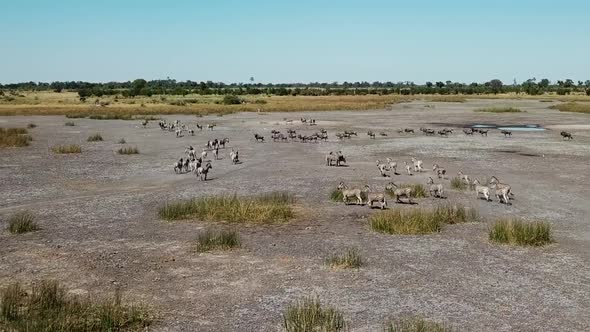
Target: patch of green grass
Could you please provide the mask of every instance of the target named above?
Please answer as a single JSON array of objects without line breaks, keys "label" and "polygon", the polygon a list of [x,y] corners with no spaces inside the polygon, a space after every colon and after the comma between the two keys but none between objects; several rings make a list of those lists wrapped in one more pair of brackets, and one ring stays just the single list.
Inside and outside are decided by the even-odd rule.
[{"label": "patch of green grass", "polygon": [[33,123],[29,123],[27,126],[28,129],[33,129],[37,127],[37,125]]},{"label": "patch of green grass", "polygon": [[71,144],[69,145],[60,145],[54,146],[50,149],[55,153],[60,154],[69,154],[80,153],[82,152],[81,145]]},{"label": "patch of green grass", "polygon": [[453,332],[454,329],[446,325],[434,322],[427,321],[421,318],[417,317],[413,317],[392,321],[387,323],[385,331],[390,332]]},{"label": "patch of green grass", "polygon": [[75,123],[71,121],[69,121],[65,123],[65,126],[75,126]]},{"label": "patch of green grass", "polygon": [[23,211],[18,213],[17,213],[10,217],[8,221],[8,229],[11,233],[16,234],[21,234],[30,232],[35,231],[40,229],[35,222],[35,218],[33,214],[27,211]]},{"label": "patch of green grass", "polygon": [[[414,198],[424,198],[428,196],[428,193],[424,185],[420,184],[405,184],[401,183],[403,184],[398,184],[398,188],[410,188],[412,189],[411,193],[411,197]],[[393,190],[386,190],[387,194],[391,197],[394,197],[393,192]]]},{"label": "patch of green grass", "polygon": [[461,178],[457,177],[453,177],[451,180],[451,188],[454,189],[464,191],[468,189],[469,189],[469,187]]},{"label": "patch of green grass", "polygon": [[590,103],[582,103],[568,102],[570,103],[565,103],[552,106],[549,108],[558,110],[561,112],[567,112],[586,113],[590,113]]},{"label": "patch of green grass", "polygon": [[504,220],[499,220],[489,229],[489,238],[491,242],[502,244],[506,244],[524,246],[542,246],[554,242],[550,224],[546,222],[540,222],[536,221],[532,222],[510,219],[502,219]]},{"label": "patch of green grass", "polygon": [[198,235],[197,239],[197,243],[196,250],[199,252],[206,252],[216,250],[229,250],[234,248],[238,248],[241,246],[241,242],[240,237],[237,231],[231,230],[225,230],[217,231],[208,229]]},{"label": "patch of green grass", "polygon": [[347,248],[344,252],[340,253],[336,253],[331,255],[326,259],[325,263],[329,266],[335,268],[350,268],[359,269],[363,265],[363,261],[360,252],[357,248]]},{"label": "patch of green grass", "polygon": [[369,219],[370,224],[372,229],[378,232],[391,234],[404,235],[420,235],[441,232],[443,224],[453,224],[477,221],[479,218],[477,212],[473,209],[467,208],[460,204],[446,203],[439,205],[433,209],[394,209],[373,214]]},{"label": "patch of green grass", "polygon": [[28,146],[32,140],[32,136],[28,135],[27,129],[23,128],[0,128],[0,147],[21,147]]},{"label": "patch of green grass", "polygon": [[511,113],[522,112],[520,109],[512,107],[492,107],[488,108],[484,108],[476,109],[475,112],[479,112],[498,113]]},{"label": "patch of green grass", "polygon": [[123,304],[119,292],[110,300],[98,300],[92,297],[83,298],[68,294],[66,290],[55,281],[42,281],[34,285],[29,292],[17,282],[11,284],[6,288],[0,291],[0,325],[9,331],[102,331],[141,330],[150,325],[153,319],[147,309],[142,306]]},{"label": "patch of green grass", "polygon": [[335,202],[343,202],[343,195],[341,190],[335,189],[334,190],[330,192],[330,199]]},{"label": "patch of green grass", "polygon": [[125,147],[123,148],[119,148],[117,151],[118,154],[127,155],[135,154],[139,154],[139,149],[136,147]]},{"label": "patch of green grass", "polygon": [[87,140],[89,142],[103,141],[101,134],[97,133],[96,134],[89,136]]},{"label": "patch of green grass", "polygon": [[287,308],[283,315],[283,328],[288,332],[331,332],[344,331],[348,328],[344,319],[344,315],[339,310],[329,306],[323,306],[317,298],[308,297],[291,304]]},{"label": "patch of green grass", "polygon": [[124,138],[121,138],[118,142],[118,144],[126,144],[126,142]]},{"label": "patch of green grass", "polygon": [[213,196],[183,201],[168,203],[158,209],[160,218],[167,220],[172,220],[195,219],[213,221],[264,223],[284,222],[294,217],[292,206],[294,199],[293,195],[286,193],[279,192],[255,196],[239,197],[236,195],[227,195]]}]

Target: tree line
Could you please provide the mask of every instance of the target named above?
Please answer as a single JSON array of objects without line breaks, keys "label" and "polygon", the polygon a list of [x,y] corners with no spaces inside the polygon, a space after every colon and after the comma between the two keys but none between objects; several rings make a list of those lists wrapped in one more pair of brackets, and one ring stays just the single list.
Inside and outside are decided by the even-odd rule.
[{"label": "tree line", "polygon": [[229,83],[206,81],[177,81],[172,79],[147,81],[143,79],[137,79],[133,81],[122,82],[95,83],[78,81],[45,83],[41,82],[25,82],[0,85],[0,90],[59,91],[77,91],[81,99],[92,96],[99,97],[107,95],[118,95],[125,97],[161,95],[185,95],[189,94],[210,95],[259,95],[263,94],[285,96],[289,95],[298,96],[355,95],[376,95],[399,94],[405,95],[422,94],[439,94],[443,95],[464,94],[468,95],[475,94],[521,93],[532,95],[538,95],[549,92],[565,95],[575,92],[585,92],[590,96],[590,80],[575,82],[571,79],[559,80],[553,83],[547,79],[538,80],[533,78],[520,83],[504,84],[501,80],[495,79],[482,83],[473,82],[469,84],[449,81],[426,82],[420,85],[410,81],[402,82],[340,82],[284,83],[275,84],[269,83],[254,83],[252,78],[250,83]]}]

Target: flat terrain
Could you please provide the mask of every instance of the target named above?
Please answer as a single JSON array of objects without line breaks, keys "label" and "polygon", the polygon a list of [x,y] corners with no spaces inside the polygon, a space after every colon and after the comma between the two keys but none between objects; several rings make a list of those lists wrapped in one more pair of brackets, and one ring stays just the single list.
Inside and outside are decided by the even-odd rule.
[{"label": "flat terrain", "polygon": [[[215,129],[180,138],[151,122],[145,130],[138,121],[67,119],[63,116],[26,116],[0,117],[0,127],[24,127],[31,121],[39,126],[30,130],[34,139],[30,147],[0,149],[0,287],[17,280],[27,283],[44,278],[57,279],[77,293],[103,295],[122,289],[127,300],[148,303],[159,315],[153,331],[280,331],[283,311],[290,302],[311,294],[342,310],[353,331],[379,331],[386,320],[409,314],[451,324],[462,331],[590,331],[590,156],[590,117],[586,114],[566,113],[546,108],[554,103],[531,100],[470,100],[463,103],[436,103],[420,101],[398,104],[382,110],[356,112],[240,113],[223,116],[163,116],[165,120],[194,124],[216,123]],[[365,206],[345,206],[328,200],[329,193],[340,181],[382,188],[388,181],[425,184],[434,162],[444,166],[452,178],[458,170],[477,178],[494,176],[511,185],[516,198],[510,206],[476,199],[474,192],[451,191],[448,179],[444,181],[449,201],[460,202],[478,209],[485,222],[447,226],[439,234],[420,236],[393,236],[372,232],[366,220],[374,212]],[[163,202],[222,193],[253,194],[281,190],[297,195],[296,219],[281,225],[225,225],[196,221],[166,222],[158,219],[157,209]],[[506,216],[545,220],[553,225],[556,243],[542,248],[520,248],[492,245],[486,236],[489,225],[497,218]],[[200,182],[191,174],[174,174],[172,166],[189,144],[201,149],[208,139],[227,137],[231,140],[210,172],[210,181]],[[242,236],[243,248],[229,252],[195,253],[192,246],[199,231],[210,226],[236,228]],[[401,165],[413,156],[425,161],[426,173],[380,178],[374,160],[391,157]],[[476,124],[538,124],[547,131],[516,132],[509,139],[492,129],[488,137],[463,135],[461,127]],[[332,270],[324,265],[324,257],[347,247],[358,247],[367,264],[359,270]],[[327,128],[330,141],[319,143],[272,143],[269,136],[272,129],[284,131],[288,126],[304,134]],[[16,236],[5,230],[9,215],[27,209],[37,215],[41,231]],[[348,167],[325,167],[325,153],[341,150],[348,159]],[[49,148],[57,144],[81,144],[82,154],[54,155]],[[419,127],[456,129],[449,138],[427,137],[418,132]],[[501,114],[473,112],[475,108],[514,106],[525,112]],[[121,137],[141,151],[139,155],[117,155]],[[334,133],[346,129],[358,131],[360,136],[338,142]],[[229,149],[239,148],[241,164],[231,165]],[[436,206],[437,198],[417,199],[418,207]],[[316,118],[316,127],[300,124],[299,117]],[[575,140],[561,141],[560,130],[572,131]],[[87,136],[101,132],[104,142],[86,142]],[[372,140],[365,134],[369,130],[390,134]],[[416,134],[397,134],[397,128],[414,127]],[[255,144],[253,133],[264,134],[268,142]],[[64,126],[65,121],[75,121],[75,127]],[[284,118],[296,120],[287,126]]]}]

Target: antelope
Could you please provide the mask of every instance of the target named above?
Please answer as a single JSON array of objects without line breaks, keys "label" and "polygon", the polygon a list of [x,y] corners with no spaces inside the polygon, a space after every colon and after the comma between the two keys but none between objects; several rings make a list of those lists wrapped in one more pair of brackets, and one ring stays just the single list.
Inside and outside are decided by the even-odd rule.
[{"label": "antelope", "polygon": [[370,131],[368,131],[367,134],[371,139],[375,139],[375,135],[376,136],[374,132]]},{"label": "antelope", "polygon": [[405,128],[404,131],[406,133],[412,133],[413,135],[414,131],[414,130],[410,128]]},{"label": "antelope", "polygon": [[401,203],[400,197],[405,197],[407,198],[409,203],[413,204],[412,200],[411,199],[413,189],[409,187],[403,188],[398,188],[398,187],[394,182],[390,182],[385,187],[387,191],[391,191],[396,200],[396,202]]},{"label": "antelope", "polygon": [[413,164],[414,170],[416,172],[422,172],[423,168],[423,162],[420,160],[418,160],[413,157],[412,156],[411,160]]},{"label": "antelope", "polygon": [[486,201],[490,201],[490,188],[486,186],[482,186],[478,180],[476,178],[473,182],[474,189],[476,193],[476,197],[479,198],[480,196],[481,193],[486,200]]},{"label": "antelope", "polygon": [[207,163],[204,167],[200,166],[202,167],[197,168],[197,176],[199,177],[200,181],[206,181],[207,179],[207,175],[209,170],[213,168],[212,167],[210,163]]},{"label": "antelope", "polygon": [[507,195],[509,195],[509,198],[514,196],[514,195],[511,191],[511,186],[507,184],[500,183],[499,179],[497,177],[493,176],[492,176],[490,180],[490,184],[495,184],[498,189],[506,188],[507,190]]},{"label": "antelope", "polygon": [[215,160],[218,160],[219,148],[220,147],[218,147],[214,149],[213,152],[213,153]]},{"label": "antelope", "polygon": [[501,133],[504,134],[504,137],[512,136],[512,132],[510,131],[505,130],[501,130]]},{"label": "antelope", "polygon": [[393,170],[394,174],[397,174],[397,170],[396,172],[397,167],[397,163],[392,160],[391,158],[387,157],[388,166],[390,170]]},{"label": "antelope", "polygon": [[204,159],[207,157],[207,152],[204,148],[201,154],[201,158]]},{"label": "antelope", "polygon": [[381,176],[386,177],[387,177],[386,171],[388,170],[388,166],[386,164],[382,164],[378,159],[376,162],[377,168],[378,168],[381,175]]},{"label": "antelope", "polygon": [[216,125],[214,124],[207,124],[207,129],[211,131],[213,131],[213,130]]},{"label": "antelope", "polygon": [[264,142],[264,136],[258,135],[259,134],[254,134],[254,135],[256,142]]},{"label": "antelope", "polygon": [[466,134],[464,135],[469,135],[473,136],[474,132],[473,128],[468,128],[470,129],[463,129],[463,132]]},{"label": "antelope", "polygon": [[404,161],[405,167],[408,175],[411,175],[409,176],[413,175],[411,171],[411,166],[406,163],[408,162]]},{"label": "antelope", "polygon": [[510,191],[510,187],[499,187],[498,183],[491,183],[490,188],[495,190],[495,195],[498,199],[500,203],[509,204],[509,199],[508,195]]},{"label": "antelope", "polygon": [[336,188],[341,191],[343,196],[343,201],[347,206],[348,204],[348,199],[351,198],[356,198],[357,202],[357,206],[358,205],[363,203],[361,194],[361,190],[356,188],[352,189],[348,189],[348,187],[342,182],[340,182],[339,186]]},{"label": "antelope", "polygon": [[444,177],[446,174],[446,169],[439,167],[439,165],[437,164],[433,164],[433,170],[437,175],[439,179],[444,178]]},{"label": "antelope", "polygon": [[182,172],[183,164],[183,158],[180,158],[179,161],[174,164],[174,172],[177,173],[177,174]]},{"label": "antelope", "polygon": [[463,174],[462,170],[459,170],[459,172],[457,174],[460,179],[467,185],[470,187],[471,187],[470,177],[467,175]]},{"label": "antelope", "polygon": [[568,132],[564,131],[563,131],[559,134],[561,135],[563,140],[565,140],[567,138],[568,140],[572,140],[573,138],[572,134]]},{"label": "antelope", "polygon": [[384,132],[379,132],[379,135],[384,137],[388,136],[388,134]]},{"label": "antelope", "polygon": [[367,196],[367,206],[368,204],[370,208],[373,208],[373,203],[375,202],[379,203],[382,210],[387,207],[387,203],[385,197],[385,193],[372,193],[369,185],[365,185],[365,189]]},{"label": "antelope", "polygon": [[442,184],[434,184],[434,181],[430,176],[427,181],[427,185],[429,186],[429,191],[431,196],[441,198],[443,198],[444,190]]},{"label": "antelope", "polygon": [[146,119],[144,119],[141,124],[142,124],[142,127],[145,128],[146,128],[147,124],[148,124],[148,120]]}]

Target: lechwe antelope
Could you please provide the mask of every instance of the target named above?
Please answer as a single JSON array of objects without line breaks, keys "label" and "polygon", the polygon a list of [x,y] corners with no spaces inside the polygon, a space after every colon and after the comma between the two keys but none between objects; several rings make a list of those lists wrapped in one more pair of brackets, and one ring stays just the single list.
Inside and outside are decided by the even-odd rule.
[{"label": "lechwe antelope", "polygon": [[404,161],[405,167],[408,175],[411,175],[409,176],[413,175],[411,170],[411,166],[406,163],[408,162]]},{"label": "lechwe antelope", "polygon": [[442,168],[437,164],[433,164],[433,170],[436,174],[439,179],[444,178],[446,174],[446,169]]},{"label": "lechwe antelope", "polygon": [[358,205],[362,205],[363,201],[362,202],[361,190],[357,188],[352,189],[348,189],[348,187],[342,182],[340,182],[339,186],[336,188],[341,191],[343,196],[343,201],[347,206],[349,198],[356,198],[357,204]]},{"label": "lechwe antelope", "polygon": [[413,190],[409,187],[403,188],[398,188],[398,187],[394,182],[390,182],[385,187],[386,191],[390,191],[396,200],[397,203],[403,203],[400,199],[401,197],[405,197],[408,199],[408,203],[413,204],[411,198]]},{"label": "lechwe antelope", "polygon": [[393,161],[394,160],[388,157],[387,156],[387,161],[389,169],[393,171],[394,174],[397,174],[397,163]]},{"label": "lechwe antelope", "polygon": [[435,184],[433,179],[431,178],[433,177],[429,177],[427,183],[427,184],[429,187],[429,191],[431,196],[441,198],[443,198],[444,192],[444,190],[442,184]]},{"label": "lechwe antelope", "polygon": [[500,203],[509,204],[510,204],[508,195],[509,193],[509,188],[505,187],[501,187],[496,183],[491,183],[490,188],[494,190],[495,194],[495,195],[498,199]]},{"label": "lechwe antelope", "polygon": [[486,199],[486,201],[490,201],[490,188],[486,186],[481,185],[479,181],[476,178],[473,182],[474,189],[476,193],[476,197],[479,198],[481,193],[481,195]]},{"label": "lechwe antelope", "polygon": [[383,210],[387,207],[387,203],[385,197],[385,193],[381,192],[380,193],[376,193],[372,192],[370,187],[369,185],[365,185],[365,190],[367,197],[367,205],[371,208],[373,208],[373,203],[375,202],[379,203],[379,207]]},{"label": "lechwe antelope", "polygon": [[422,172],[423,168],[423,164],[422,160],[418,160],[413,157],[412,156],[411,160],[413,164],[414,170],[416,172]]},{"label": "lechwe antelope", "polygon": [[204,167],[202,166],[198,168],[196,173],[199,178],[199,180],[204,181],[208,180],[207,179],[207,175],[209,170],[213,168],[212,167],[210,163],[207,163]]},{"label": "lechwe antelope", "polygon": [[509,199],[514,196],[514,195],[511,190],[511,186],[507,184],[503,183],[501,183],[497,177],[493,176],[492,176],[490,180],[490,184],[492,185],[495,184],[498,189],[503,189],[503,188],[507,189],[507,194]]}]

